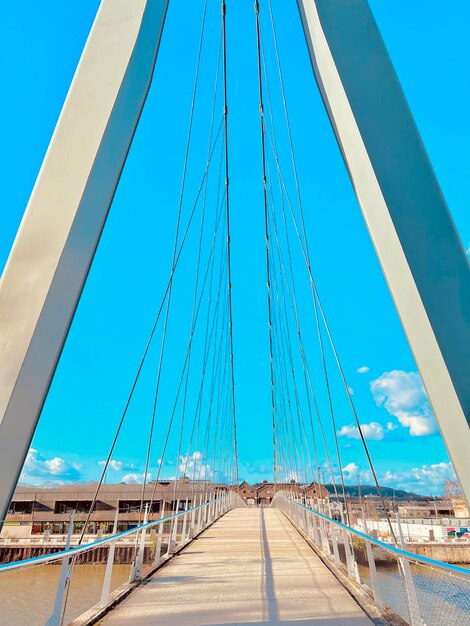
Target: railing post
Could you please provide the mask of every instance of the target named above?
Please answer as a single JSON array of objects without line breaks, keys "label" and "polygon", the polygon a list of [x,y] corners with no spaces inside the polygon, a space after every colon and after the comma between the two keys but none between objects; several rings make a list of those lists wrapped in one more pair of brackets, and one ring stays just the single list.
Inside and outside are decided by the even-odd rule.
[{"label": "railing post", "polygon": [[171,510],[172,516],[170,521],[169,538],[168,540],[167,555],[173,554],[175,550],[177,542],[177,528],[178,518],[173,516],[177,516],[179,505],[177,500],[176,507],[176,511]]},{"label": "railing post", "polygon": [[181,535],[181,543],[187,542],[188,538],[186,536],[186,530],[188,518],[188,512],[187,514],[189,498],[187,498],[185,502],[185,513],[183,517],[183,523]]},{"label": "railing post", "polygon": [[321,546],[321,542],[319,534],[318,525],[318,519],[316,516],[312,516],[312,522],[313,538],[316,545],[320,547]]},{"label": "railing post", "polygon": [[[160,562],[161,558],[161,552],[163,537],[164,522],[160,522],[158,530],[158,534],[155,554],[154,556],[153,567],[157,567]],[[165,505],[165,501],[163,501],[163,505],[160,519],[164,519]]]},{"label": "railing post", "polygon": [[[401,557],[399,559],[399,563],[403,576],[402,580],[403,580],[405,588],[405,596],[407,601],[411,626],[423,626],[423,621],[421,617],[419,603],[412,573],[409,563],[405,558]],[[396,516],[399,535],[402,550],[406,551],[406,546],[398,512]]]},{"label": "railing post", "polygon": [[371,582],[375,606],[380,610],[383,610],[384,605],[380,589],[379,579],[378,578],[376,568],[375,561],[371,544],[369,541],[366,541],[366,548]]},{"label": "railing post", "polygon": [[192,509],[189,524],[188,535],[188,539],[192,539],[195,536],[196,532],[196,528],[197,512],[196,510],[198,498],[197,494],[195,494],[194,499],[194,501],[192,505]]},{"label": "railing post", "polygon": [[200,533],[203,529],[205,524],[205,520],[207,507],[206,505],[207,499],[205,492],[201,495],[201,500],[198,518],[198,529]]},{"label": "railing post", "polygon": [[194,501],[192,507],[193,509],[191,513],[189,528],[188,538],[191,539],[194,535],[195,524],[196,514],[196,510],[198,498],[198,494],[195,494],[194,499]]},{"label": "railing post", "polygon": [[343,528],[343,542],[345,551],[347,567],[348,575],[350,579],[355,578],[355,571],[353,559],[351,552],[351,547],[349,533]]},{"label": "railing post", "polygon": [[157,567],[160,562],[161,556],[161,551],[163,536],[163,530],[164,524],[163,522],[159,524],[157,540],[156,547],[155,555],[154,556],[153,567]]},{"label": "railing post", "polygon": [[322,547],[325,553],[331,556],[331,552],[328,538],[327,534],[325,530],[325,520],[321,519],[319,520],[320,528],[320,532]]},{"label": "railing post", "polygon": [[[108,605],[109,601],[112,572],[114,562],[115,548],[116,542],[112,541],[110,544],[107,561],[102,590],[101,598],[99,604],[100,608],[104,608]],[[117,527],[119,511],[119,503],[115,510],[116,511],[112,534],[115,535],[117,534]]]},{"label": "railing post", "polygon": [[353,536],[350,536],[351,553],[352,555],[354,569],[354,573],[356,580],[359,585],[361,584],[361,581],[359,569],[357,562],[356,557],[354,550]]},{"label": "railing post", "polygon": [[[302,527],[304,531],[304,532],[308,534],[308,512],[306,508],[302,508],[301,511],[302,511],[301,520]],[[306,505],[307,504],[303,505],[306,506]]]},{"label": "railing post", "polygon": [[[146,533],[146,529],[142,529],[140,532],[140,539],[137,534],[136,542],[138,545],[136,555],[132,564],[129,579],[129,583],[141,579],[142,575],[142,569],[145,546]],[[145,505],[144,519],[143,524],[147,524],[148,518],[148,504]]]},{"label": "railing post", "polygon": [[341,564],[341,562],[339,554],[337,536],[336,528],[332,527],[331,529],[331,533],[333,548],[333,553],[336,566],[339,567]]},{"label": "railing post", "polygon": [[200,500],[199,507],[197,513],[197,522],[196,526],[197,528],[197,532],[201,531],[203,527],[203,518],[205,514],[204,505],[205,496],[203,492],[200,495]]},{"label": "railing post", "polygon": [[212,492],[211,492],[208,499],[210,503],[207,507],[207,513],[206,526],[208,526],[212,523],[214,511],[214,502],[211,502],[212,498],[213,500]]},{"label": "railing post", "polygon": [[209,508],[208,502],[209,500],[209,494],[206,495],[205,498],[204,506],[202,510],[203,511],[202,518],[202,525],[201,530],[206,527],[208,522]]},{"label": "railing post", "polygon": [[[171,525],[170,534],[171,538],[174,543],[175,547],[177,543],[177,537],[178,523],[179,519],[178,517],[174,517],[171,521]],[[178,498],[176,502],[176,508],[175,515],[179,514],[180,499]]]},{"label": "railing post", "polygon": [[210,520],[212,524],[216,517],[217,505],[217,495],[215,491],[214,491],[212,495],[213,503],[212,501],[211,518]]},{"label": "railing post", "polygon": [[217,504],[216,495],[215,491],[212,496],[213,501],[211,505],[210,519],[210,523],[211,523],[215,520]]},{"label": "railing post", "polygon": [[306,527],[305,531],[308,536],[311,537],[313,533],[313,517],[310,511],[306,510]]},{"label": "railing post", "polygon": [[207,497],[207,503],[205,507],[204,524],[204,528],[208,526],[210,518],[210,512],[211,504],[209,504],[209,503],[211,499],[211,493],[209,493]]},{"label": "railing post", "polygon": [[405,588],[405,595],[409,611],[410,621],[411,626],[423,626],[423,622],[421,618],[419,604],[412,574],[408,561],[403,558],[399,558],[400,569],[401,569],[403,576],[403,580]]},{"label": "railing post", "polygon": [[[63,557],[62,561],[60,574],[52,614],[46,622],[46,626],[61,626],[63,618],[64,608],[65,593],[71,573],[69,570],[69,557]],[[74,520],[73,513],[70,517],[69,526],[66,541],[65,549],[66,551],[70,549],[71,537],[73,532]]]}]

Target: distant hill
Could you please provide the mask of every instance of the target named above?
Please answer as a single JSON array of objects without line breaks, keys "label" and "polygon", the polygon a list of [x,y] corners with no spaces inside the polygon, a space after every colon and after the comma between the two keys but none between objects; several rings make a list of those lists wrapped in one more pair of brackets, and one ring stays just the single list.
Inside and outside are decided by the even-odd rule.
[{"label": "distant hill", "polygon": [[[429,496],[425,496],[408,491],[381,486],[382,495],[386,498],[395,498],[399,500],[417,500],[426,501],[433,497]],[[378,496],[378,491],[375,485],[360,485],[361,496],[363,497],[371,495]],[[359,485],[346,485],[345,488],[346,494],[352,497],[359,497]],[[325,484],[324,486],[332,495],[335,492],[333,484]],[[342,494],[342,485],[335,485],[339,495]]]}]

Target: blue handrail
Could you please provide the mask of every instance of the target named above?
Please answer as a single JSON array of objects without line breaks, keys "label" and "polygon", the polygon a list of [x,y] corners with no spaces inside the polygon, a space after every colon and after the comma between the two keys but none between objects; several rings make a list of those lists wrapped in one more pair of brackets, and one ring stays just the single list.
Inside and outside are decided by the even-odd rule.
[{"label": "blue handrail", "polygon": [[0,565],[0,574],[8,570],[18,569],[27,565],[32,566],[42,564],[51,561],[61,560],[66,557],[75,556],[79,554],[114,541],[126,536],[137,532],[143,529],[146,529],[176,518],[209,505],[221,499],[221,497],[204,503],[190,509],[161,518],[111,536],[67,550],[57,552],[50,554],[5,564]]},{"label": "blue handrail", "polygon": [[470,578],[470,570],[440,561],[419,555],[415,553],[405,551],[376,539],[344,524],[312,509],[301,503],[291,498],[284,498],[290,502],[329,522],[354,534],[364,540],[372,543],[395,554],[400,557],[402,557],[423,563],[430,566],[448,570]]}]

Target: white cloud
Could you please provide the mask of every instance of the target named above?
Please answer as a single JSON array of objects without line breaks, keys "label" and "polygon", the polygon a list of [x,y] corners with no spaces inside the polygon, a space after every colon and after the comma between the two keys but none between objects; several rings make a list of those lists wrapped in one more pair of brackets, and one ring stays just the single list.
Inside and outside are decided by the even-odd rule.
[{"label": "white cloud", "polygon": [[351,396],[354,395],[354,391],[352,387],[348,386],[348,389],[349,393]]},{"label": "white cloud", "polygon": [[356,477],[359,471],[359,468],[357,464],[353,462],[352,462],[348,464],[343,468],[343,473],[345,473],[347,478],[350,479]]},{"label": "white cloud", "polygon": [[[361,423],[361,429],[365,439],[368,440],[382,440],[384,437],[384,429],[382,425],[377,422]],[[354,425],[344,425],[337,434],[341,437],[345,437],[349,439],[360,439],[360,433],[358,427]]]},{"label": "white cloud", "polygon": [[423,436],[433,434],[437,429],[431,408],[419,375],[415,372],[407,372],[399,370],[394,370],[383,374],[378,378],[370,383],[371,392],[377,405],[383,407],[392,415],[396,417],[402,426],[410,429],[410,436]]},{"label": "white cloud", "polygon": [[[389,470],[379,476],[379,484],[397,489],[401,489],[425,495],[442,495],[444,488],[444,482],[447,478],[455,481],[456,477],[450,462],[442,462],[429,464],[397,470]],[[343,473],[346,484],[357,484],[358,479],[363,484],[373,484],[373,477],[371,471],[367,469],[362,469],[354,462],[350,462],[342,468]],[[336,482],[339,483],[340,477],[336,476],[337,468],[334,468]]]},{"label": "white cloud", "polygon": [[381,477],[381,482],[386,485],[392,485],[397,488],[428,494],[441,494],[443,491],[443,486],[444,480],[448,478],[452,480],[456,479],[451,463],[447,462],[442,462],[429,465],[427,464],[406,470],[394,472],[389,470]]},{"label": "white cloud", "polygon": [[361,366],[355,371],[360,374],[364,374],[368,372],[369,372],[370,368],[368,366],[364,365],[362,366]]},{"label": "white cloud", "polygon": [[138,473],[132,472],[126,474],[122,477],[121,482],[129,484],[135,484],[142,483],[144,479],[144,476],[146,476],[146,483],[147,481],[148,483],[151,479],[151,475],[152,474],[148,473],[146,475],[143,473]]},{"label": "white cloud", "polygon": [[188,476],[192,479],[206,479],[212,477],[213,473],[210,464],[204,462],[202,452],[196,451],[186,456],[181,456],[180,459],[179,469],[184,475]]},{"label": "white cloud", "polygon": [[61,483],[74,482],[81,478],[80,465],[76,463],[70,463],[59,457],[55,457],[48,459],[36,449],[30,447],[19,482],[33,484],[39,484],[46,481]]},{"label": "white cloud", "polygon": [[[123,463],[120,461],[114,460],[110,460],[108,467],[109,468],[113,469],[115,471],[121,471],[123,468]],[[106,461],[100,461],[97,463],[101,466],[105,466]]]},{"label": "white cloud", "polygon": [[[372,480],[372,475],[370,470],[361,470],[359,466],[354,462],[350,462],[344,467],[342,469],[343,474],[346,484],[356,484],[358,480],[363,484],[369,484]],[[340,480],[339,476],[336,480],[338,484]]]}]

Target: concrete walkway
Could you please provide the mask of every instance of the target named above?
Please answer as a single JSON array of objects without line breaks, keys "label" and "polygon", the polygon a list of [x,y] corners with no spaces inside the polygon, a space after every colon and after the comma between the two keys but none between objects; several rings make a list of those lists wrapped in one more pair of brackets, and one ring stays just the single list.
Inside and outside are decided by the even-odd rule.
[{"label": "concrete walkway", "polygon": [[235,509],[224,516],[146,583],[135,591],[101,622],[105,626],[137,626],[146,625],[173,626],[196,626],[246,624],[284,624],[295,626],[299,623],[315,626],[372,626],[372,622],[311,549],[282,513],[275,509]]}]

